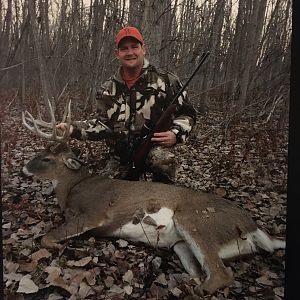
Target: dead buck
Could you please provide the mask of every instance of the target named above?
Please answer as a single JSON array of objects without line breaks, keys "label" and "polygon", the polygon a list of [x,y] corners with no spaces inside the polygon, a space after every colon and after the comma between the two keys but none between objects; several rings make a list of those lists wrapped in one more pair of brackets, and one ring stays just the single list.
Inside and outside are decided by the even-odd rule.
[{"label": "dead buck", "polygon": [[[112,179],[90,174],[65,142],[49,147],[27,163],[23,170],[27,174],[49,179],[55,182],[55,190],[60,207],[65,213],[65,223],[58,228],[53,229],[42,238],[41,243],[43,247],[60,248],[59,242],[93,229],[101,237],[113,237],[125,239],[134,242],[142,242],[153,247],[173,248],[181,261],[184,268],[192,277],[200,277],[200,265],[207,276],[202,288],[212,295],[217,289],[229,286],[233,281],[233,277],[226,268],[222,260],[229,259],[256,252],[258,248],[271,252],[279,248],[285,248],[285,241],[272,238],[258,227],[247,212],[230,201],[212,194],[205,193],[178,186],[149,182],[141,182]],[[32,117],[23,117],[26,127],[40,135],[39,126],[50,126],[42,122],[36,122]],[[52,139],[58,135],[57,134],[43,136]],[[67,115],[70,115],[70,107]]]}]

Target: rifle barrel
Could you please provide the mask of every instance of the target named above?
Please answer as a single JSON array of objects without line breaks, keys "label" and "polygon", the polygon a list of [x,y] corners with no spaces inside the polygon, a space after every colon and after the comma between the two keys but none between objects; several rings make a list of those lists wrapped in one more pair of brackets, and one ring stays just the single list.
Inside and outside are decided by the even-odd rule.
[{"label": "rifle barrel", "polygon": [[174,103],[186,88],[192,79],[198,71],[205,61],[209,55],[210,53],[208,50],[206,53],[205,51],[202,55],[199,63],[195,70],[194,70],[192,74],[184,85],[183,85],[174,98],[171,103],[172,104]]}]

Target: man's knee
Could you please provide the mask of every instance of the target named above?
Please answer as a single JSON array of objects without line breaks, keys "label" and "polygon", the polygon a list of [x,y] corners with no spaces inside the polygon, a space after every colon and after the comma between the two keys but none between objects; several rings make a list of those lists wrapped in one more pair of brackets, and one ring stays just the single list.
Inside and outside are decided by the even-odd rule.
[{"label": "man's knee", "polygon": [[111,178],[122,178],[124,172],[123,168],[120,164],[118,160],[112,157],[111,157],[104,168],[100,171],[100,175]]},{"label": "man's knee", "polygon": [[168,182],[174,182],[175,178],[176,169],[175,160],[175,156],[173,152],[168,148],[165,148],[158,146],[151,149],[148,156],[148,163],[150,168],[153,173],[153,180],[155,181]]}]

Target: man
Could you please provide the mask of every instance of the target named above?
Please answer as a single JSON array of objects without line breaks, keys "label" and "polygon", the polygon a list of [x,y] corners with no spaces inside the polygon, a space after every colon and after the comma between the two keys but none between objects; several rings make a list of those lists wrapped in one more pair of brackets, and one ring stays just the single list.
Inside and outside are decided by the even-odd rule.
[{"label": "man", "polygon": [[[73,123],[70,129],[70,137],[78,139],[99,140],[105,138],[110,148],[111,159],[103,171],[103,175],[118,178],[125,178],[129,164],[129,156],[136,142],[148,129],[153,127],[181,87],[179,80],[176,76],[151,65],[145,57],[145,47],[142,35],[135,27],[125,27],[119,31],[116,37],[116,47],[115,54],[120,63],[120,67],[116,74],[106,81],[96,95],[98,117],[95,119]],[[196,112],[187,99],[185,91],[176,102],[179,108],[171,123],[168,131],[154,133],[152,138],[153,146],[148,155],[147,162],[147,169],[153,173],[153,180],[168,183],[174,181],[175,173],[175,157],[171,150],[176,143],[185,142],[196,120]],[[107,127],[118,133],[110,136],[107,132]],[[64,128],[65,124],[59,124],[58,127]]]}]

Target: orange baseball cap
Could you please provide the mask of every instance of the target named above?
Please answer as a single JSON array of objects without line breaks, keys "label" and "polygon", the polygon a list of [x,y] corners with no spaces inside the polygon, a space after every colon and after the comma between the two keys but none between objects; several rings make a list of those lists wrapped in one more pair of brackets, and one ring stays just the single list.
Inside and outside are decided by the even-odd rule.
[{"label": "orange baseball cap", "polygon": [[121,29],[118,33],[116,37],[116,45],[118,46],[121,40],[127,37],[132,37],[139,41],[142,44],[144,44],[143,38],[141,34],[138,29],[134,27],[129,26]]}]

